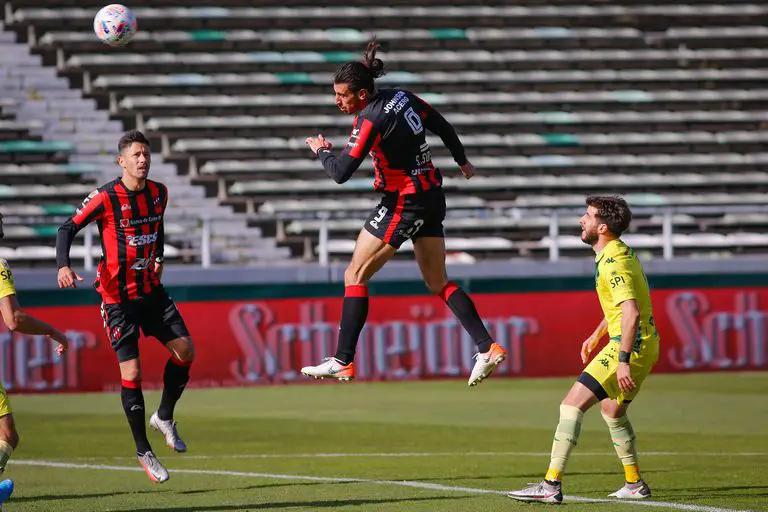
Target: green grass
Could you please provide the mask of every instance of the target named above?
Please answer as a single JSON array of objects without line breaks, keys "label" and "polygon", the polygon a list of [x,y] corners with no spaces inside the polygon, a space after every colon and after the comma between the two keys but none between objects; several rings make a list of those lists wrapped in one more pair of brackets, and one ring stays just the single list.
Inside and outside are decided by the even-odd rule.
[{"label": "green grass", "polygon": [[[461,381],[364,384],[310,383],[292,386],[188,391],[177,410],[181,433],[190,446],[189,454],[169,454],[153,431],[150,438],[173,478],[161,487],[150,483],[142,471],[40,467],[11,462],[6,475],[15,479],[18,488],[6,511],[237,511],[244,510],[437,511],[501,511],[532,510],[530,505],[516,503],[498,494],[409,487],[390,483],[317,481],[249,475],[206,474],[215,471],[414,482],[503,491],[543,478],[560,401],[573,379],[510,380],[493,378],[474,390]],[[641,470],[653,489],[656,502],[768,511],[768,373],[652,376],[629,412],[639,437]],[[13,457],[20,461],[39,460],[135,468],[132,441],[116,394],[12,396],[12,402],[23,443]],[[579,446],[571,460],[565,481],[566,495],[601,499],[622,485],[623,476],[598,410],[593,410],[586,418]],[[568,511],[656,510],[630,504],[566,502]],[[374,454],[415,452],[433,455],[393,457]],[[359,456],[333,457],[306,456],[321,453],[347,453]],[[148,409],[156,406],[159,395],[147,392]]]}]

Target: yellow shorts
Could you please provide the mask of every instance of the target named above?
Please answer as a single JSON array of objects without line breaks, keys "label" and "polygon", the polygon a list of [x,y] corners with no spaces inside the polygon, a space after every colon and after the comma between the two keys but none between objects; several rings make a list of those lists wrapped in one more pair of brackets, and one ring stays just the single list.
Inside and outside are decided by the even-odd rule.
[{"label": "yellow shorts", "polygon": [[592,360],[587,366],[578,380],[587,387],[601,400],[607,398],[615,399],[620,403],[634,399],[646,377],[650,374],[652,368],[659,356],[659,340],[657,338],[641,342],[639,352],[633,352],[630,359],[630,370],[632,378],[636,384],[635,390],[624,394],[619,387],[617,378],[618,356],[620,345],[618,341],[610,341]]},{"label": "yellow shorts", "polygon": [[1,383],[0,386],[0,417],[13,413],[12,412],[6,391]]}]

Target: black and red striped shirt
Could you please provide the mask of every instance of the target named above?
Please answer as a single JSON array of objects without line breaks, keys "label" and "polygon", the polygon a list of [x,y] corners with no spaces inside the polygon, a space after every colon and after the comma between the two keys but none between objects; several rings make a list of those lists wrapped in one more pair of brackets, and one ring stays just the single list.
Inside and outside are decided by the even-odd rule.
[{"label": "black and red striped shirt", "polygon": [[426,140],[426,130],[438,135],[449,150],[458,165],[467,163],[464,148],[451,124],[436,110],[413,93],[400,89],[383,89],[371,98],[370,102],[355,118],[353,129],[346,147],[338,158],[329,149],[318,150],[318,157],[330,177],[339,184],[347,181],[369,153],[373,160],[375,175],[374,190],[385,192],[396,192],[402,195],[417,193],[442,186],[441,172],[433,165],[431,149]]},{"label": "black and red striped shirt", "polygon": [[69,251],[74,237],[83,227],[92,222],[97,222],[101,240],[102,257],[98,267],[95,287],[107,304],[118,303],[146,296],[161,283],[154,269],[155,258],[164,256],[164,229],[163,218],[168,199],[167,186],[152,180],[146,180],[146,186],[139,192],[130,191],[119,178],[100,187],[89,194],[73,216],[59,228],[56,247],[58,268],[70,265]]}]

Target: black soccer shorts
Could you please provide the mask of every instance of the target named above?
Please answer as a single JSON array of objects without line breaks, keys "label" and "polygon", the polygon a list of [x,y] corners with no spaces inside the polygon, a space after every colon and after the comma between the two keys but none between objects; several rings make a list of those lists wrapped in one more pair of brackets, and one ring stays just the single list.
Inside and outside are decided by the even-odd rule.
[{"label": "black soccer shorts", "polygon": [[119,362],[139,358],[139,328],[145,336],[153,336],[164,345],[177,338],[189,336],[188,330],[176,305],[164,288],[160,286],[145,297],[137,299],[114,304],[106,304],[102,303],[101,310],[105,331]]},{"label": "black soccer shorts", "polygon": [[443,223],[446,213],[446,206],[444,193],[442,189],[438,188],[414,194],[400,195],[396,192],[386,193],[366,221],[364,226],[367,231],[379,239],[398,249],[407,239],[415,240],[421,237],[444,237]]}]

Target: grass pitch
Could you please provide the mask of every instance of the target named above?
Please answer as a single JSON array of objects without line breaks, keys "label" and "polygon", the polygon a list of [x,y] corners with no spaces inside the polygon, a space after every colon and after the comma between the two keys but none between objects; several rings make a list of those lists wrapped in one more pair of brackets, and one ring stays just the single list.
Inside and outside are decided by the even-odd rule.
[{"label": "grass pitch", "polygon": [[[543,478],[560,401],[574,379],[491,379],[472,390],[462,380],[400,383],[315,383],[291,386],[187,391],[176,411],[180,431],[191,450],[186,454],[169,453],[156,432],[149,432],[155,451],[172,474],[169,483],[153,485],[135,463],[132,440],[116,394],[17,396],[11,398],[22,441],[4,476],[16,479],[17,489],[5,511],[162,511],[166,512],[274,510],[405,511],[529,511],[538,506],[514,502],[499,493]],[[567,511],[659,510],[768,510],[768,372],[682,375],[651,375],[629,413],[638,434],[641,471],[653,490],[654,507],[583,500],[602,499],[622,485],[623,475],[598,409],[588,412],[579,445],[569,465],[564,483]],[[146,393],[148,415],[159,400],[159,393]]]}]

